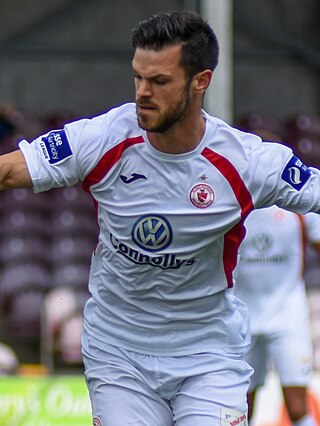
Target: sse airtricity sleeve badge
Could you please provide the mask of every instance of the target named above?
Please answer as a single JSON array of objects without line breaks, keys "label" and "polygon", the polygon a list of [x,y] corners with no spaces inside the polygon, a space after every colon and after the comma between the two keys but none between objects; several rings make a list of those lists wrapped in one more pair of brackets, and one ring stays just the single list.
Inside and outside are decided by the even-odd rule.
[{"label": "sse airtricity sleeve badge", "polygon": [[73,155],[65,130],[58,130],[56,131],[51,131],[48,135],[41,138],[40,145],[44,156],[47,161],[51,164],[56,164],[61,162]]},{"label": "sse airtricity sleeve badge", "polygon": [[299,191],[303,187],[310,177],[312,173],[310,169],[297,157],[294,154],[286,165],[282,173],[281,178],[295,189]]}]

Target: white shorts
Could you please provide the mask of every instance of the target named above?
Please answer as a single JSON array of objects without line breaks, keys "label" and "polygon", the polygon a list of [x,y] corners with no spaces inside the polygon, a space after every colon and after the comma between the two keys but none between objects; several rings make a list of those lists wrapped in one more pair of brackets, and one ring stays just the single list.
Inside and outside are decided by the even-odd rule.
[{"label": "white shorts", "polygon": [[246,357],[247,362],[254,368],[254,374],[251,379],[250,390],[252,391],[264,384],[267,371],[271,368],[275,369],[279,376],[282,387],[291,386],[308,386],[311,377],[312,369],[312,349],[308,329],[302,327],[301,330],[297,329],[252,336],[252,343],[249,351]]},{"label": "white shorts", "polygon": [[84,334],[82,339],[86,381],[88,388],[93,411],[94,425],[101,426],[122,426],[126,425],[139,426],[247,426],[247,412],[246,395],[248,388],[252,369],[240,356],[232,354],[220,355],[205,353],[186,356],[173,357],[165,356],[161,357],[146,355],[114,347],[106,344],[103,351],[95,346]]}]

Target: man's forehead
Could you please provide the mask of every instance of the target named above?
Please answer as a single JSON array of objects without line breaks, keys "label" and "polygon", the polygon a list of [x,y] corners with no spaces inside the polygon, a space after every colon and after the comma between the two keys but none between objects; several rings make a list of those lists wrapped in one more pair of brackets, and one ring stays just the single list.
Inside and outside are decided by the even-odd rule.
[{"label": "man's forehead", "polygon": [[181,45],[172,45],[164,47],[160,50],[156,50],[149,48],[145,49],[141,48],[136,48],[134,56],[133,61],[137,62],[138,61],[143,61],[163,63],[161,62],[166,61],[172,62],[177,64],[180,62],[181,54]]},{"label": "man's forehead", "polygon": [[167,46],[160,50],[147,49],[137,48],[134,55],[132,63],[133,69],[141,71],[145,71],[147,69],[156,71],[161,74],[167,74],[178,68],[181,68],[181,45]]}]

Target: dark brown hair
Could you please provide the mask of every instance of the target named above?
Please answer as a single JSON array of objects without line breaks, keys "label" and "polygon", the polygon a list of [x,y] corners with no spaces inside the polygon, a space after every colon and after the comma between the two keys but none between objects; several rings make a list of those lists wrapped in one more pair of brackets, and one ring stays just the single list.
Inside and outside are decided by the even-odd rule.
[{"label": "dark brown hair", "polygon": [[208,23],[199,15],[193,12],[183,11],[173,11],[155,15],[148,19],[139,23],[133,30],[132,44],[134,48],[151,49],[156,51],[171,45],[181,44],[181,65],[185,70],[187,77],[191,78],[196,74],[206,69],[214,70],[218,62],[219,48],[217,38],[214,32]]}]

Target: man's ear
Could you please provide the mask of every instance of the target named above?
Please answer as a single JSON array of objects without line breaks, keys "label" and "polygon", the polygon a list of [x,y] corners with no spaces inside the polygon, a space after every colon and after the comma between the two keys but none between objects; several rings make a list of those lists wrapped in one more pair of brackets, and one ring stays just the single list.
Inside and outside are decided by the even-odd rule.
[{"label": "man's ear", "polygon": [[208,87],[210,84],[212,77],[213,72],[211,70],[207,69],[196,74],[193,78],[193,86],[194,90],[201,91],[205,91]]}]

